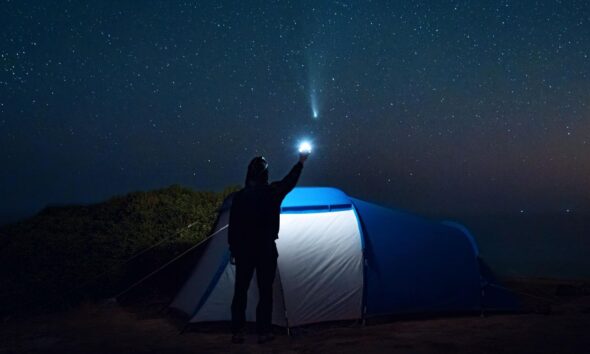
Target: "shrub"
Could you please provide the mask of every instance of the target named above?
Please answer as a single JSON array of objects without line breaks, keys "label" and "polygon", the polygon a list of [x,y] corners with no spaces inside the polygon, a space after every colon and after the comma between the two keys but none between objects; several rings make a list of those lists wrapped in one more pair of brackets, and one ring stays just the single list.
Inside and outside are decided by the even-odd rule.
[{"label": "shrub", "polygon": [[[206,237],[210,231],[216,215],[216,211],[226,196],[238,188],[232,187],[220,192],[199,192],[176,185],[167,188],[148,192],[135,192],[93,205],[48,207],[30,219],[3,227],[0,231],[5,236],[0,251],[0,312],[13,312],[24,309],[52,309],[74,304],[83,299],[110,296],[119,289],[125,270],[123,264],[128,258],[166,238],[172,237],[146,255],[155,268]],[[196,223],[189,230],[185,227],[191,223]]]}]

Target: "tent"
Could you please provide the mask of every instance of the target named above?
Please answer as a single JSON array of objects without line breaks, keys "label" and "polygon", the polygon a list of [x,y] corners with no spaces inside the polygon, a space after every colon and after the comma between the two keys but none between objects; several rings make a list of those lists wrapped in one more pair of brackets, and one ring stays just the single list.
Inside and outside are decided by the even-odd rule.
[{"label": "tent", "polygon": [[[273,323],[280,326],[293,327],[317,322],[362,319],[390,315],[478,312],[489,310],[515,310],[518,305],[515,297],[506,289],[496,283],[491,273],[481,262],[475,240],[463,226],[449,222],[436,222],[405,212],[386,208],[348,196],[338,189],[320,187],[294,188],[281,205],[281,225],[277,246],[279,253],[277,274],[274,282]],[[186,282],[169,306],[187,315],[190,323],[231,320],[230,306],[233,294],[235,267],[229,263],[227,233],[231,195],[221,206],[212,237],[202,246],[207,248]],[[248,294],[247,321],[254,321],[258,297],[255,277]]]}]

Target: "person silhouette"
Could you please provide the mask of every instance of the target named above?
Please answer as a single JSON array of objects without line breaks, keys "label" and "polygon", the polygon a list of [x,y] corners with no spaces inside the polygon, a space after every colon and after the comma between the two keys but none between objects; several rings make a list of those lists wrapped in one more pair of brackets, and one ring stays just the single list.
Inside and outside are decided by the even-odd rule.
[{"label": "person silhouette", "polygon": [[256,311],[256,329],[258,336],[258,343],[263,343],[274,339],[272,331],[273,284],[276,272],[278,253],[275,242],[278,237],[280,222],[280,207],[284,198],[296,185],[302,172],[303,166],[308,157],[309,153],[300,153],[299,160],[283,179],[269,184],[268,164],[264,157],[260,156],[253,158],[249,164],[244,188],[237,192],[233,197],[229,221],[228,240],[231,256],[231,263],[235,265],[235,279],[233,300],[231,305],[232,323],[232,343],[243,343],[245,339],[245,314],[247,303],[247,293],[254,271],[256,271],[259,296],[259,300]]}]

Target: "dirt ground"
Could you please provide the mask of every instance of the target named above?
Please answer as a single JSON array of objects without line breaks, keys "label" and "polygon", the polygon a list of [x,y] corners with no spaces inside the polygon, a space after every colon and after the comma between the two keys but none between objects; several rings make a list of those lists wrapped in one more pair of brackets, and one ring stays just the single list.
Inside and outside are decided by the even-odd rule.
[{"label": "dirt ground", "polygon": [[229,335],[221,329],[192,330],[181,334],[182,324],[164,311],[155,311],[153,307],[122,307],[116,304],[104,305],[86,305],[64,313],[21,318],[5,318],[0,325],[0,353],[248,353],[506,353],[590,353],[590,294],[571,288],[558,289],[554,287],[527,303],[526,313],[521,314],[453,317],[449,318],[401,320],[363,326],[346,324],[319,326],[301,329],[293,336],[279,334],[274,342],[258,346],[255,335],[249,335],[246,343],[241,345],[231,344]]}]

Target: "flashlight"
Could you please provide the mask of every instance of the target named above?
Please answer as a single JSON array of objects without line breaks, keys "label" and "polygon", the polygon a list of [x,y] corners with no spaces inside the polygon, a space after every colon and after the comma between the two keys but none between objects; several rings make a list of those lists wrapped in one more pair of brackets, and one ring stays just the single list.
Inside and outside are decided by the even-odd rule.
[{"label": "flashlight", "polygon": [[305,141],[301,143],[300,143],[298,151],[303,154],[310,154],[312,150],[312,147],[310,143],[306,141]]}]

